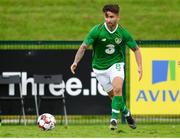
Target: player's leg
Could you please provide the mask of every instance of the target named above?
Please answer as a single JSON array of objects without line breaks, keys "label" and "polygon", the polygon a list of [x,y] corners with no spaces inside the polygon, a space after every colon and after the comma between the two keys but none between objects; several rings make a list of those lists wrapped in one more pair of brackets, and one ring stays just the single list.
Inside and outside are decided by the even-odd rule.
[{"label": "player's leg", "polygon": [[121,110],[123,114],[127,114],[128,112],[128,110],[126,106],[123,98],[122,93],[123,80],[122,78],[117,76],[118,77],[114,77],[113,82],[112,80],[113,90],[114,96],[112,101],[112,105],[114,109],[114,112],[120,113],[120,109]]},{"label": "player's leg", "polygon": [[[122,90],[124,75],[124,63],[121,64],[119,63],[112,65],[109,70],[108,72],[111,82],[113,89],[113,95],[114,95],[112,99],[112,103],[111,108],[112,106],[111,124],[110,125],[114,125],[112,124],[117,123],[117,119],[119,119],[120,110],[122,106],[125,103],[122,103]],[[112,127],[111,129],[113,130],[113,126]]]},{"label": "player's leg", "polygon": [[126,106],[126,103],[125,105],[124,99],[122,95],[122,90],[124,78],[124,67],[123,69],[124,65],[122,64],[118,63],[112,66],[109,75],[110,73],[110,76],[113,88],[113,93],[114,95],[112,101],[112,118],[111,123],[114,119],[114,121],[117,121],[117,119],[119,115],[120,111],[121,110],[124,116],[125,116],[128,123],[131,128],[136,128],[136,126],[135,122]]},{"label": "player's leg", "polygon": [[111,121],[110,126],[111,130],[113,130],[117,128],[117,119],[119,119],[119,117],[121,106],[121,101],[122,93],[121,84],[123,84],[123,80],[119,77],[115,77],[113,80],[112,87],[113,85],[113,94],[111,107],[112,109]]}]

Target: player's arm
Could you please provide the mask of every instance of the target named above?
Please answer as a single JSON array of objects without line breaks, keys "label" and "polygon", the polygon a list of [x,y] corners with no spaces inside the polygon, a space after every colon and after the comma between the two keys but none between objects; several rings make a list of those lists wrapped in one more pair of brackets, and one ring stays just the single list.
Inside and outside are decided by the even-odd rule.
[{"label": "player's arm", "polygon": [[139,80],[139,82],[142,78],[143,71],[142,66],[142,58],[140,48],[138,46],[134,48],[131,48],[133,51],[135,55],[136,61],[138,66]]},{"label": "player's arm", "polygon": [[78,64],[81,60],[84,55],[85,51],[86,50],[88,46],[84,43],[82,43],[77,52],[75,56],[73,64],[71,66],[71,71],[74,75],[75,74],[75,70],[76,70]]}]

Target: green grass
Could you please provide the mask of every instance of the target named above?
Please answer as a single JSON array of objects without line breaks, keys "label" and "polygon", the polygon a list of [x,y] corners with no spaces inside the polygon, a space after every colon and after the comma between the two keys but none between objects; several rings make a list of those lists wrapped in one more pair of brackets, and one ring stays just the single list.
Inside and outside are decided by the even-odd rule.
[{"label": "green grass", "polygon": [[71,0],[30,0],[32,1],[24,0],[0,0],[0,29],[1,31],[0,36],[0,40],[83,40],[85,36],[92,26],[99,23],[104,22],[103,16],[101,10],[104,4],[111,3],[118,3],[121,7],[121,19],[120,23],[130,31],[133,35],[135,39],[179,39],[179,35],[180,29],[179,25],[180,21],[180,7],[179,9],[180,1],[178,0],[174,0],[170,1],[166,0],[120,0],[122,1],[114,0]]},{"label": "green grass", "polygon": [[95,136],[96,138],[103,137],[101,138],[110,137],[114,137],[118,138],[123,137],[180,137],[180,125],[160,125],[154,124],[156,125],[138,125],[138,128],[134,130],[129,128],[127,125],[120,125],[117,131],[111,131],[108,127],[108,125],[91,125],[87,126],[83,125],[72,125],[67,128],[67,129],[61,125],[57,125],[55,129],[51,131],[44,131],[40,130],[37,126],[10,126],[4,125],[0,127],[0,137],[39,137],[37,138],[44,137],[48,137],[52,138],[57,137],[55,138],[68,137],[79,137],[86,138],[90,137],[94,138]]}]

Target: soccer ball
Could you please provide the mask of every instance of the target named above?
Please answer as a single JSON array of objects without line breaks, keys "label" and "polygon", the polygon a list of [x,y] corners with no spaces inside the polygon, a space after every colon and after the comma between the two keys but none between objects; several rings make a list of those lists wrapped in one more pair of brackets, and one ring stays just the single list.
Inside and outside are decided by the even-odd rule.
[{"label": "soccer ball", "polygon": [[37,123],[40,128],[46,131],[49,130],[51,130],[55,127],[56,121],[54,116],[48,113],[45,113],[41,115],[38,117]]}]

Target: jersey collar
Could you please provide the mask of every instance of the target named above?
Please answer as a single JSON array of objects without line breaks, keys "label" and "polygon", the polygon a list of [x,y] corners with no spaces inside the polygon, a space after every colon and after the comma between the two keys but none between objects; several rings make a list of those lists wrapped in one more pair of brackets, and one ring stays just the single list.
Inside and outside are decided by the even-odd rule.
[{"label": "jersey collar", "polygon": [[117,30],[118,26],[118,24],[117,24],[115,29],[112,31],[109,30],[107,26],[106,21],[104,24],[107,31],[112,34],[113,33]]}]

